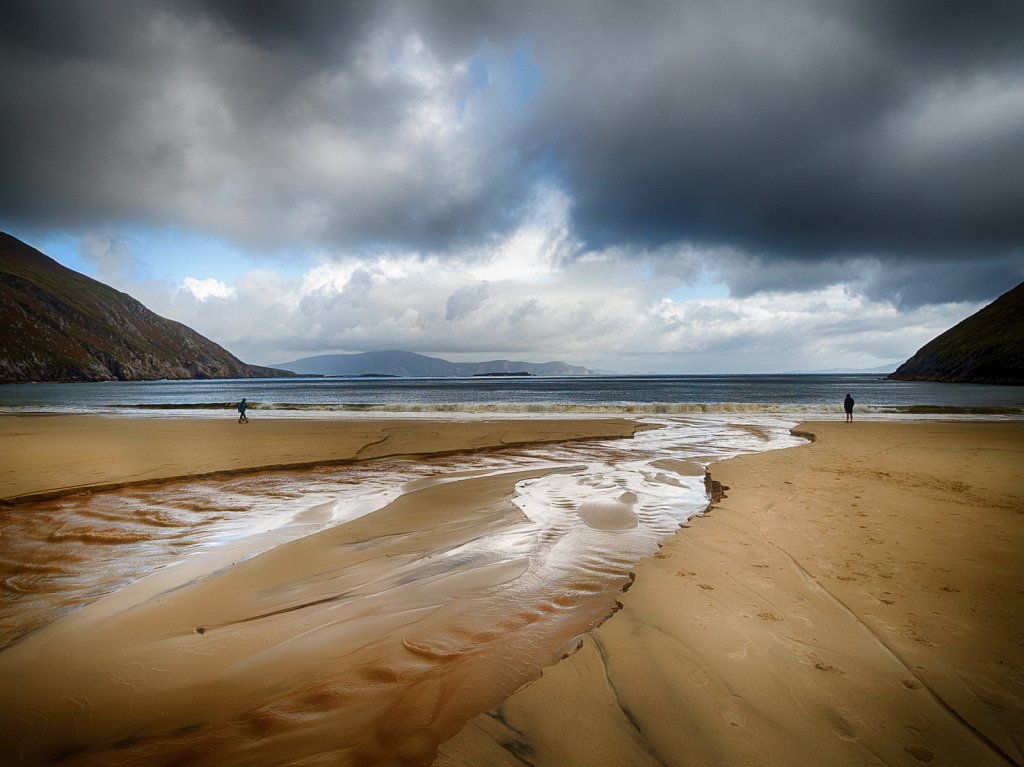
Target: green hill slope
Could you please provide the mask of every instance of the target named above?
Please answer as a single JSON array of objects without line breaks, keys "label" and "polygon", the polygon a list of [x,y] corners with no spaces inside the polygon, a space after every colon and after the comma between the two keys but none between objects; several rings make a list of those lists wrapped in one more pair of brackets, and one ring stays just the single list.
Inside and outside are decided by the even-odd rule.
[{"label": "green hill slope", "polygon": [[6,233],[0,233],[0,382],[133,380],[272,377],[292,375],[284,371],[245,364],[215,343],[182,324],[158,316],[130,296],[68,268]]},{"label": "green hill slope", "polygon": [[888,377],[897,380],[927,380],[931,381],[1006,384],[1024,384],[1024,282],[989,304],[989,305],[931,341]]}]

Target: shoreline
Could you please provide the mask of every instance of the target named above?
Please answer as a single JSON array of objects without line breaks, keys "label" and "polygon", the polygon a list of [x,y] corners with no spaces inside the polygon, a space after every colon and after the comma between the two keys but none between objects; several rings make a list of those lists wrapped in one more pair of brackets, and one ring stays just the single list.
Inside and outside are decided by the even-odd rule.
[{"label": "shoreline", "polygon": [[473,719],[439,749],[436,767],[531,764],[536,766],[763,764],[1024,764],[1024,632],[1019,628],[1018,606],[1024,590],[1024,423],[862,422],[802,423],[792,431],[814,440],[798,448],[741,456],[712,465],[709,476],[726,488],[725,496],[667,541],[656,556],[637,564],[635,581],[612,618],[583,637],[579,650],[491,711]]},{"label": "shoreline", "polygon": [[46,416],[4,415],[0,417],[0,506],[10,506],[78,494],[112,490],[135,485],[237,475],[254,472],[312,468],[396,456],[439,456],[548,443],[630,437],[646,426],[635,420],[621,417],[593,418],[485,418],[463,423],[444,419],[407,419],[392,417],[368,419],[291,419],[255,418],[241,426],[233,419],[146,419],[94,415]]},{"label": "shoreline", "polygon": [[[442,767],[530,764],[544,766],[759,764],[1022,764],[1024,736],[1024,634],[1017,615],[1024,584],[1024,423],[1020,422],[805,422],[790,430],[814,441],[796,448],[744,455],[712,464],[706,484],[723,486],[725,495],[667,539],[658,553],[637,563],[609,615],[566,635],[578,649],[500,703],[491,698],[474,710],[490,712],[450,722],[434,763]],[[366,642],[335,627],[334,610],[368,610],[367,617],[392,616],[396,655],[389,660],[368,649],[357,670],[260,709],[224,733],[242,749],[233,763],[245,764],[245,753],[284,760],[310,700],[348,726],[375,707],[404,706],[414,688],[424,695],[419,711],[435,711],[447,699],[430,664],[461,668],[460,690],[498,674],[560,610],[561,601],[508,615],[499,602],[466,612],[442,594],[410,593],[404,606],[394,595],[430,581],[407,578],[444,548],[454,552],[485,528],[504,529],[522,517],[510,494],[513,474],[464,476],[450,483],[442,470],[408,485],[384,513],[293,541],[253,559],[229,546],[209,552],[217,566],[178,589],[187,569],[168,568],[56,623],[1,659],[38,695],[48,688],[35,675],[45,671],[52,691],[66,690],[76,674],[85,696],[103,658],[110,669],[156,668],[200,649],[243,653],[231,664],[208,663],[209,674],[237,674],[234,684],[264,684],[242,648],[268,643],[269,668],[322,668],[342,641]],[[510,446],[630,436],[646,425],[625,418],[587,419],[252,421],[145,420],[84,416],[27,420],[0,416],[0,488],[27,481],[55,493],[93,492],[99,487],[53,488],[70,477],[128,477],[118,485],[163,485],[174,477],[150,476],[185,466],[185,477],[262,471],[261,461],[309,458],[312,466],[373,458],[471,453]],[[424,734],[383,729],[357,748],[369,759],[391,758],[400,740],[410,756],[434,753]],[[437,562],[437,576],[503,581],[526,561],[459,573]],[[404,623],[432,600],[455,611],[408,637]],[[174,734],[190,723],[190,704],[169,712],[154,696],[152,716]],[[124,709],[111,698],[105,726],[122,737]],[[314,583],[314,593],[270,590],[261,583]],[[37,641],[50,653],[53,668],[39,668]],[[73,527],[55,538],[77,552]],[[454,639],[437,639],[459,621],[468,621]],[[582,570],[573,570],[571,591],[587,585]],[[220,736],[212,728],[194,736],[213,745]],[[372,589],[357,599],[338,600],[351,588]],[[676,461],[669,447],[651,467]],[[337,558],[347,550],[359,575]],[[397,698],[386,691],[398,684],[409,688]]]}]

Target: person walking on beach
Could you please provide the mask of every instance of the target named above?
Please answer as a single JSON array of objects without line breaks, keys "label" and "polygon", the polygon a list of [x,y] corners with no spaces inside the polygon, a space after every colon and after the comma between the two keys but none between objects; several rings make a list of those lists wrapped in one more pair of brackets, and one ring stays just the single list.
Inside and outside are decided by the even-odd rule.
[{"label": "person walking on beach", "polygon": [[852,422],[853,418],[853,408],[855,403],[850,393],[847,393],[843,404],[845,413],[845,422]]},{"label": "person walking on beach", "polygon": [[248,423],[249,420],[246,414],[247,406],[246,398],[242,398],[237,408],[239,415],[238,423]]}]

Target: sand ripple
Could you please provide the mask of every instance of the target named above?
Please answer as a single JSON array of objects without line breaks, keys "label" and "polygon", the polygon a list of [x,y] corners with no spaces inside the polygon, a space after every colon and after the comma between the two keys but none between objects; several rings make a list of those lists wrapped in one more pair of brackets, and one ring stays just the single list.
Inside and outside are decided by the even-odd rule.
[{"label": "sand ripple", "polygon": [[[69,765],[164,763],[264,765],[281,763],[428,764],[438,745],[472,716],[492,707],[579,645],[579,636],[607,619],[636,562],[704,505],[702,477],[649,466],[667,452],[711,453],[705,432],[679,422],[674,431],[645,432],[642,439],[414,462],[394,459],[328,470],[286,472],[140,488],[23,506],[0,525],[4,556],[0,564],[0,674],[9,693],[0,693],[0,739],[28,763],[58,759]],[[718,451],[740,451],[750,435],[722,425]]]}]

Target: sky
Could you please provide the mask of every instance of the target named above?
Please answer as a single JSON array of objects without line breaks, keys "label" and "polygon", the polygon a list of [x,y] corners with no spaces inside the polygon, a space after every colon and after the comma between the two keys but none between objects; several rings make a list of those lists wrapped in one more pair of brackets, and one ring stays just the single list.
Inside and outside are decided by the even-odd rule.
[{"label": "sky", "polygon": [[486,1],[333,2],[304,0],[4,0],[0,16],[0,227],[61,262],[136,297],[157,313],[187,324],[253,364],[275,364],[318,354],[403,349],[459,361],[505,358],[535,362],[558,360],[617,372],[720,373],[873,368],[898,362],[1024,279],[1024,4],[1015,0],[868,0]]}]

